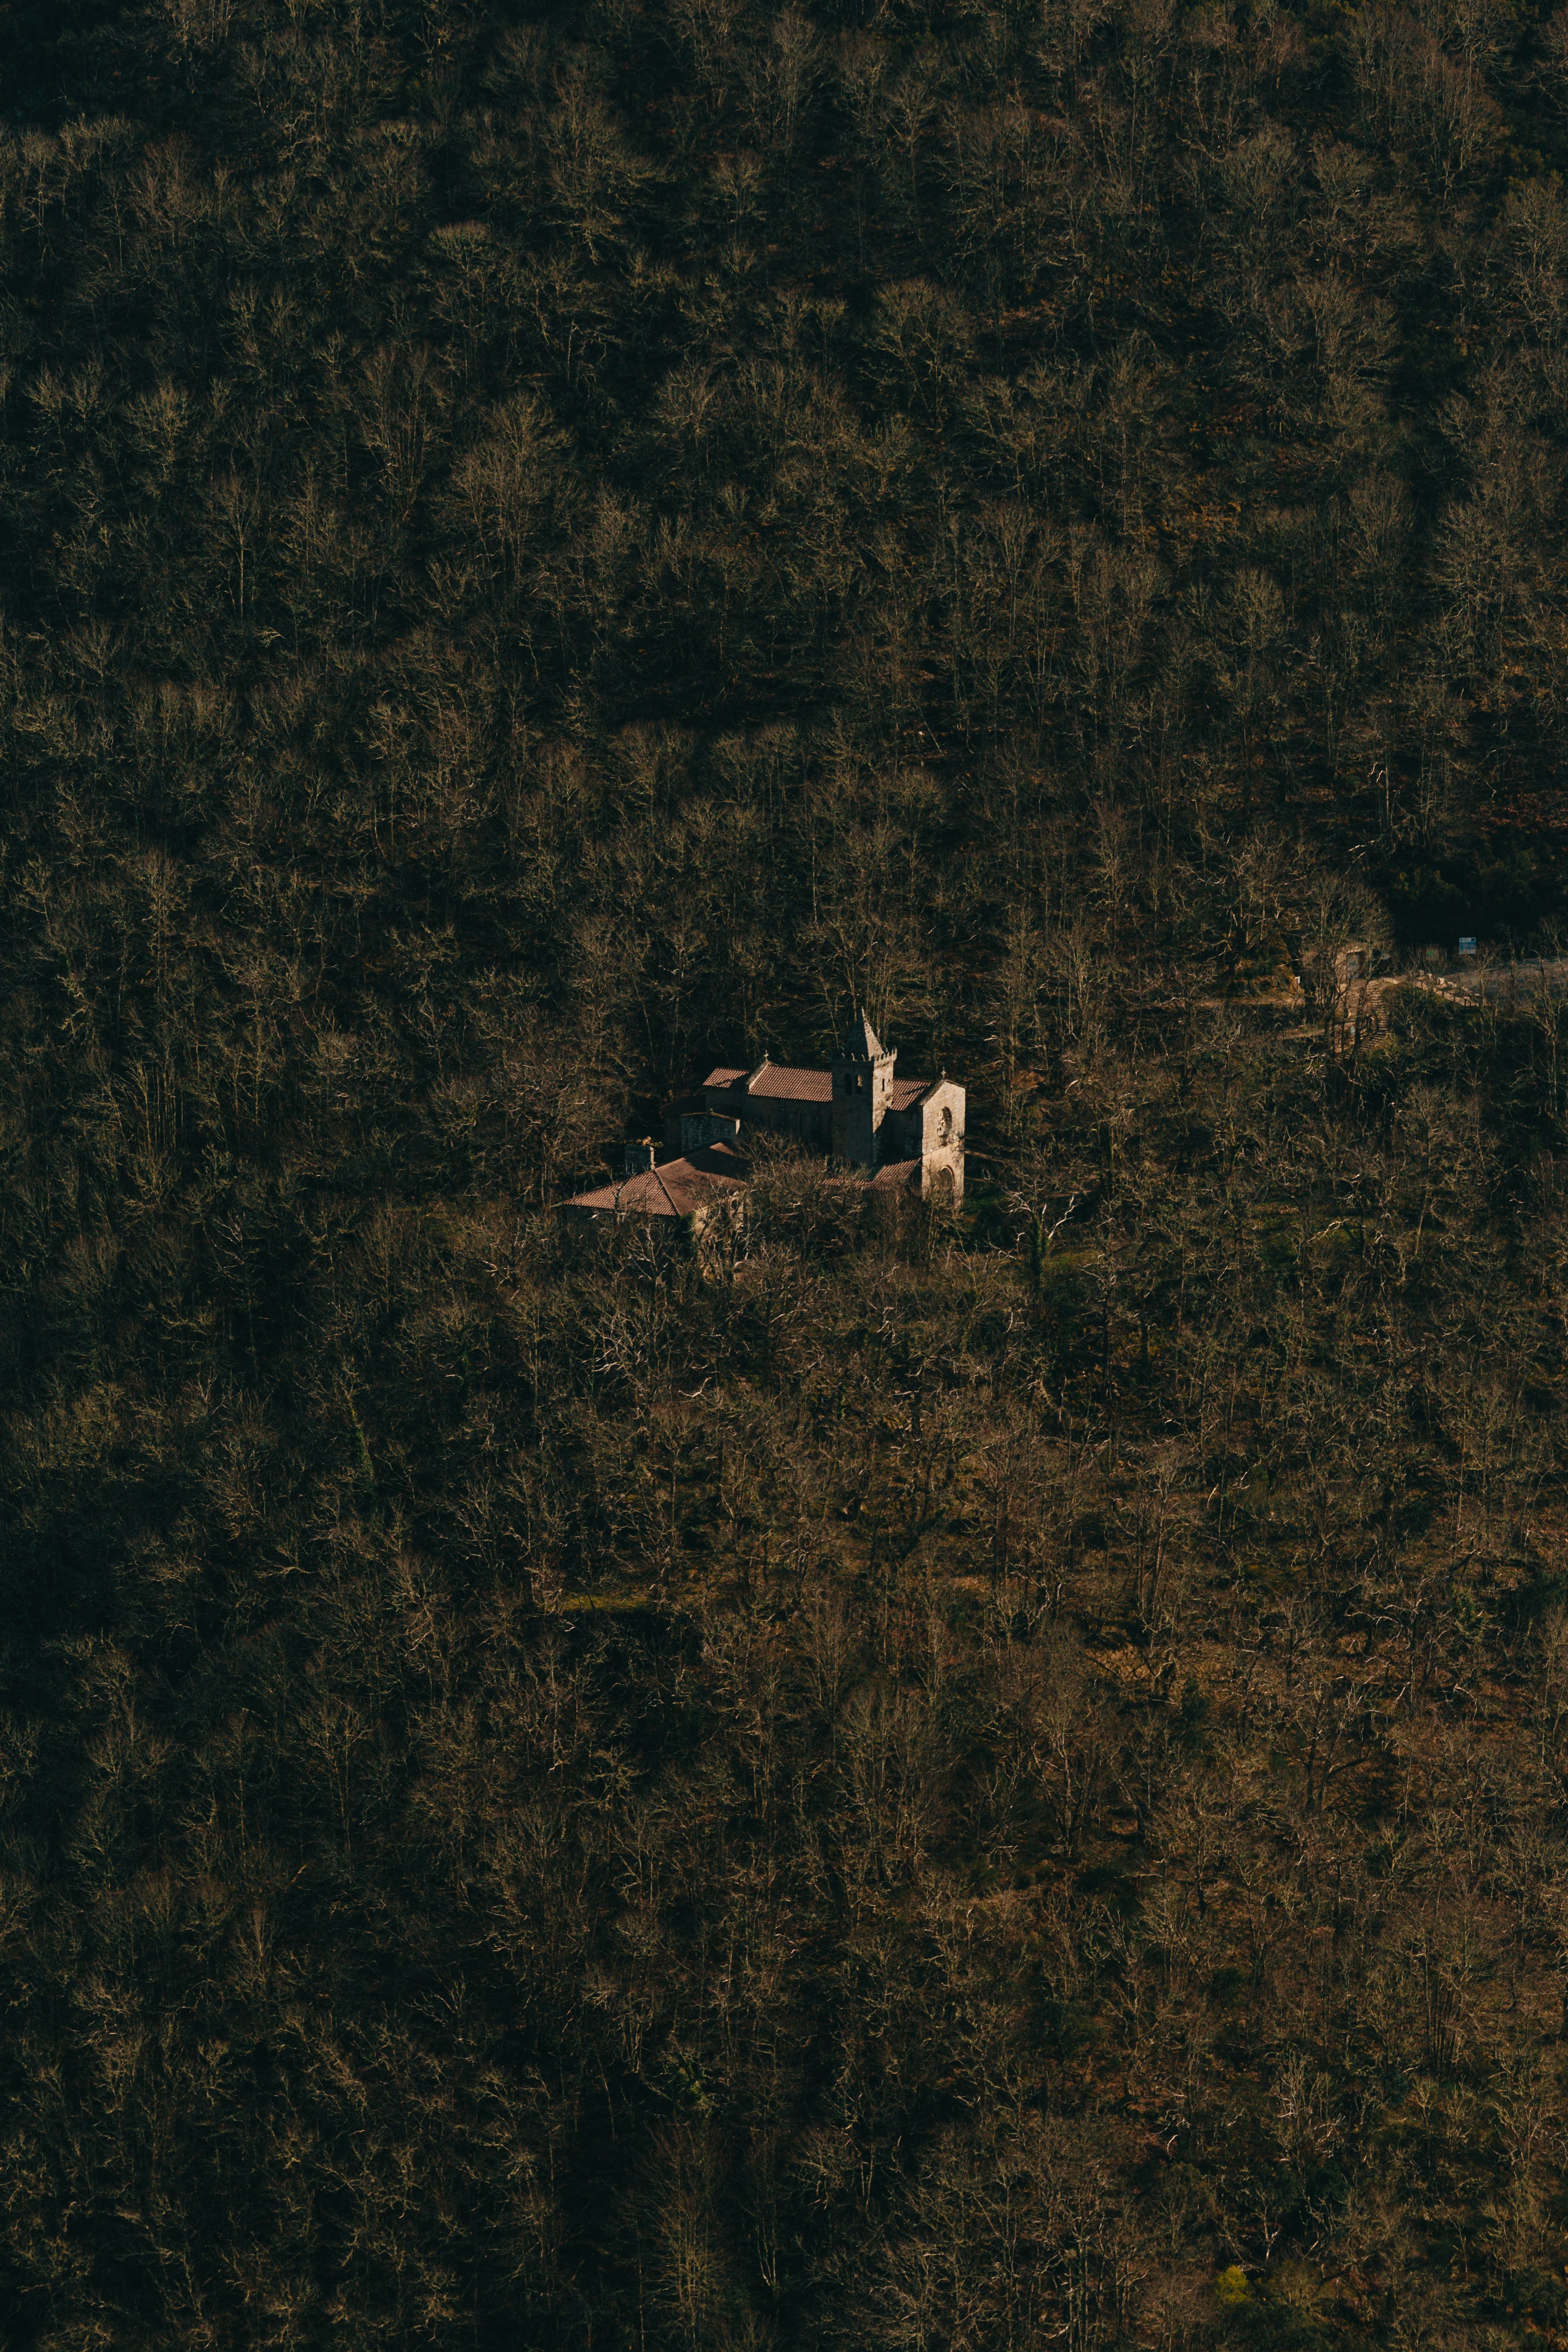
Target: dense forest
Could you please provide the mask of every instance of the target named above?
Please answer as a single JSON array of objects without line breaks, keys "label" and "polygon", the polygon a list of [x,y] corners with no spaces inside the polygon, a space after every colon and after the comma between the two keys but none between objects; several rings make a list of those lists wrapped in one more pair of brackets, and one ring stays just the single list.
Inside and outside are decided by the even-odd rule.
[{"label": "dense forest", "polygon": [[[1568,939],[1560,749],[1568,677],[1568,17],[1519,0],[14,0],[0,11],[0,2343],[47,2352],[377,2345],[564,2352],[1111,2352],[1568,2344],[1568,1520],[1563,1503],[1568,1003],[1391,994],[1375,1034],[1332,1002],[1337,949],[1362,940],[1394,971],[1471,932],[1500,958]],[[713,1060],[820,1060],[862,999],[909,1071],[944,1066],[970,1090],[966,1208],[872,1215],[805,1160],[758,1164],[746,1250],[715,1268],[623,1229],[570,1246],[554,1205]]]}]

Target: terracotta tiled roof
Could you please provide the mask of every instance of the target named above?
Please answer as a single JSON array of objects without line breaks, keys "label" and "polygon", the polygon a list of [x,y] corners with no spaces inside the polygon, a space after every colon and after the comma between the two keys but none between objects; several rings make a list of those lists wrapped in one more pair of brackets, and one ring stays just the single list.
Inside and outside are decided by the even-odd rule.
[{"label": "terracotta tiled roof", "polygon": [[[745,1098],[786,1099],[828,1103],[831,1099],[831,1072],[768,1064],[755,1073]],[[935,1083],[926,1077],[894,1077],[889,1089],[889,1108],[902,1112],[913,1107]],[[744,1069],[721,1066],[711,1070],[703,1083],[706,1088],[735,1088],[750,1074]]]},{"label": "terracotta tiled roof", "polygon": [[867,1180],[868,1188],[883,1192],[901,1190],[908,1186],[918,1185],[922,1166],[920,1158],[885,1163]]},{"label": "terracotta tiled roof", "polygon": [[725,1144],[716,1143],[688,1155],[668,1158],[655,1167],[572,1197],[563,1206],[582,1211],[679,1218],[689,1214],[718,1194],[742,1188],[750,1171],[744,1160]]},{"label": "terracotta tiled roof", "polygon": [[[768,1064],[759,1069],[747,1091],[748,1098],[784,1099],[827,1102],[831,1100],[831,1072]],[[703,1085],[710,1088],[736,1087],[748,1074],[745,1070],[720,1067],[710,1073]]]}]

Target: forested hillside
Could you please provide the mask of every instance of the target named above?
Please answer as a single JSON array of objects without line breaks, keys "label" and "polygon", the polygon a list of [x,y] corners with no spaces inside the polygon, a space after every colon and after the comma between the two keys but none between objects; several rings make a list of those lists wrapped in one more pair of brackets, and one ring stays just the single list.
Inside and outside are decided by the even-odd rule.
[{"label": "forested hillside", "polygon": [[[1467,1008],[1405,992],[1376,1036],[1335,1018],[1334,950],[1550,946],[1565,923],[1561,744],[1568,648],[1568,16],[1500,0],[1392,5],[700,0],[163,0],[142,9],[0,7],[0,2342],[53,2352],[347,2345],[614,2352],[1438,2347],[1568,2341],[1568,1530],[1562,1496],[1568,1018],[1560,994]],[[760,1171],[748,1255],[704,1271],[636,1233],[570,1249],[551,1207],[712,1060],[821,1059],[861,999],[909,1071],[944,1066],[970,1089],[970,1202],[962,1219],[859,1217],[805,1164]],[[1302,997],[1282,984],[1292,936],[1319,947]]]}]

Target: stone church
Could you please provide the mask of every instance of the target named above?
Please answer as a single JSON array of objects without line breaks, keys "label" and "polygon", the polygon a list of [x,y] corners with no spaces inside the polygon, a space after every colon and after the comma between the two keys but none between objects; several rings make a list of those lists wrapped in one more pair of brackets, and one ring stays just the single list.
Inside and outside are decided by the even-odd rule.
[{"label": "stone church", "polygon": [[906,1192],[956,1206],[963,1195],[965,1091],[942,1075],[933,1079],[897,1075],[897,1050],[883,1048],[863,1010],[826,1070],[777,1065],[766,1056],[752,1069],[718,1066],[707,1074],[699,1100],[673,1107],[665,1118],[662,1150],[651,1136],[628,1145],[620,1180],[576,1196],[563,1206],[581,1215],[626,1214],[693,1218],[700,1224],[746,1182],[745,1138],[748,1128],[786,1135],[829,1160],[846,1178],[884,1192]]}]

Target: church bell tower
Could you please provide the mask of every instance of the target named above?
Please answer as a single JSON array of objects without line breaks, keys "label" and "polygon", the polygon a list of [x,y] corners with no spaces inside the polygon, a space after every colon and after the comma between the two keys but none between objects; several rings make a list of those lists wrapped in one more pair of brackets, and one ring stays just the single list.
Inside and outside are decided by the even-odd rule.
[{"label": "church bell tower", "polygon": [[872,1168],[877,1164],[878,1133],[890,1104],[896,1051],[886,1051],[879,1043],[862,1007],[852,1027],[844,1051],[832,1057],[832,1147],[834,1158],[845,1165]]}]

